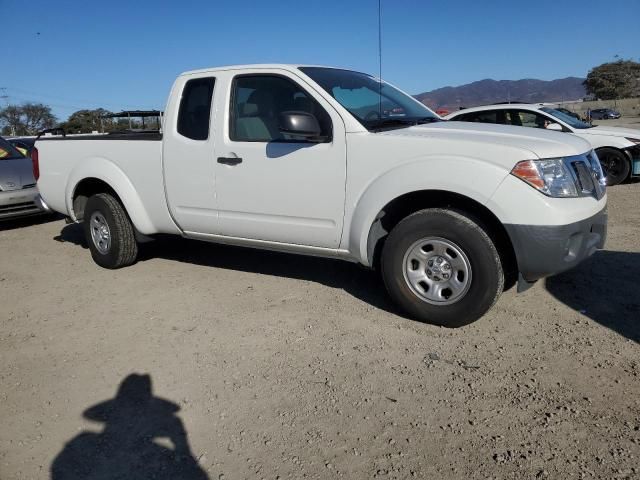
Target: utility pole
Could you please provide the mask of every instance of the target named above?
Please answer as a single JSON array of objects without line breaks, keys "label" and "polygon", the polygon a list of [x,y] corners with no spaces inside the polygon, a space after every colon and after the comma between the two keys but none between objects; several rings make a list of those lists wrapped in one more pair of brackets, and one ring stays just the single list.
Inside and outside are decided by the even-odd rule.
[{"label": "utility pole", "polygon": [[[2,95],[0,95],[0,99],[4,99],[6,103],[6,106],[9,107],[9,97],[6,93],[7,88],[5,87],[0,87],[0,92],[2,92]],[[11,136],[15,136],[16,133],[14,125],[9,125],[11,129]]]}]

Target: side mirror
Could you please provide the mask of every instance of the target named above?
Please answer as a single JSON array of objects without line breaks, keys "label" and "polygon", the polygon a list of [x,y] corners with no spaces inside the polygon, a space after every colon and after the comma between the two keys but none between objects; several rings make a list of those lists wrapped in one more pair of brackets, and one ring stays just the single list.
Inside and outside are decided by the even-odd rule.
[{"label": "side mirror", "polygon": [[318,121],[315,116],[307,112],[297,111],[284,111],[279,116],[279,128],[280,132],[304,139],[309,140],[322,140],[321,133],[321,129]]},{"label": "side mirror", "polygon": [[546,129],[556,131],[560,131],[560,132],[564,131],[563,127],[559,124],[554,122],[552,123],[550,123],[546,128]]}]

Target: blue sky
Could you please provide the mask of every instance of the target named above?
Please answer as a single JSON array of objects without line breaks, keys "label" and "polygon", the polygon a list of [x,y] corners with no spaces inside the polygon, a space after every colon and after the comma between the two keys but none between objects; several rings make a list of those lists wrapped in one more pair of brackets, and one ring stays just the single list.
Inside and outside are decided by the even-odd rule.
[{"label": "blue sky", "polygon": [[[377,0],[329,0],[319,1],[289,0],[129,1],[0,0],[0,16],[3,24],[1,50],[5,66],[0,83],[11,102],[37,101],[49,104],[62,121],[76,109],[102,107],[112,110],[135,108],[163,108],[172,80],[182,71],[210,66],[244,63],[289,62],[341,66],[371,73],[378,73]],[[414,94],[448,85],[458,85],[485,78],[504,79],[537,78],[545,80],[570,76],[585,76],[590,68],[618,56],[638,60],[640,56],[640,38],[636,24],[640,16],[640,0],[483,0],[383,0],[383,78]]]}]

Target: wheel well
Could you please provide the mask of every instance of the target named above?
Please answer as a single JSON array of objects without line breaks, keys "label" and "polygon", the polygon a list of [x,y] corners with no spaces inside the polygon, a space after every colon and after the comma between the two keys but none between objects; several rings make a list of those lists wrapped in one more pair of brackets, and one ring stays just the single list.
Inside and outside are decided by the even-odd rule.
[{"label": "wheel well", "polygon": [[603,146],[601,147],[595,148],[596,153],[596,155],[599,150],[608,149],[615,150],[622,154],[623,155],[628,159],[629,157],[625,150],[622,149],[617,147],[611,146]]},{"label": "wheel well", "polygon": [[369,263],[373,268],[378,269],[383,245],[389,232],[403,219],[415,212],[428,208],[446,208],[453,209],[471,216],[475,221],[481,225],[492,239],[500,255],[505,277],[505,289],[511,288],[516,282],[518,270],[514,249],[509,236],[501,222],[488,208],[476,201],[466,196],[446,191],[432,190],[424,190],[405,194],[391,201],[381,209],[370,228],[367,247]]},{"label": "wheel well", "polygon": [[96,178],[86,178],[79,183],[74,190],[72,202],[74,215],[78,221],[82,221],[84,217],[84,212],[87,200],[93,195],[100,193],[109,193],[121,203],[122,203],[113,188],[103,181]]},{"label": "wheel well", "polygon": [[609,146],[602,146],[604,147],[599,147],[595,149],[596,154],[598,154],[598,151],[608,149],[616,151],[622,155],[627,161],[629,168],[629,173],[625,179],[623,179],[623,182],[627,180],[632,177],[633,173],[633,160],[631,155],[629,151],[621,149],[617,147]]}]

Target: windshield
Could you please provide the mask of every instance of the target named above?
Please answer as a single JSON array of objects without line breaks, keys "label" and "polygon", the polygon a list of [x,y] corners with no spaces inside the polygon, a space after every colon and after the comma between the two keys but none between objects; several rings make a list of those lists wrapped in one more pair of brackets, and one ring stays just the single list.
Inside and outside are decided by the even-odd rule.
[{"label": "windshield", "polygon": [[0,160],[4,160],[17,159],[24,158],[24,156],[8,142],[1,138],[0,139]]},{"label": "windshield", "polygon": [[560,120],[564,122],[570,126],[577,129],[583,129],[592,128],[592,125],[586,123],[576,118],[561,111],[551,108],[546,107],[539,109],[542,111],[551,115]]},{"label": "windshield", "polygon": [[352,71],[319,67],[301,67],[300,70],[310,77],[352,114],[364,127],[370,130],[399,127],[433,122],[442,120],[437,115],[415,99],[392,86],[369,75]]}]

